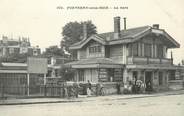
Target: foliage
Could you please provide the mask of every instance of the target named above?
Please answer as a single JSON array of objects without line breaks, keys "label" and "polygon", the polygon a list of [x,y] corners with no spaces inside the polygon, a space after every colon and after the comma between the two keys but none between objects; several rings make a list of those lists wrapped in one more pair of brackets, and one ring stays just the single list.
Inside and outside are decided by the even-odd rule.
[{"label": "foliage", "polygon": [[62,34],[63,36],[61,43],[61,47],[65,49],[70,52],[69,50],[69,46],[73,44],[82,40],[83,38],[83,24],[86,23],[87,27],[87,37],[91,37],[90,36],[97,33],[96,28],[96,26],[90,21],[86,21],[88,22],[70,22],[66,24],[63,28]]},{"label": "foliage", "polygon": [[63,63],[62,65],[59,72],[60,72],[60,74],[63,80],[67,81],[71,81],[74,77],[74,73],[73,69],[63,66],[65,65]]},{"label": "foliage", "polygon": [[184,60],[181,61],[182,65],[184,65]]},{"label": "foliage", "polygon": [[42,55],[47,58],[49,58],[53,56],[57,56],[64,57],[65,55],[65,54],[63,50],[64,49],[62,49],[55,45],[56,46],[51,46],[47,48],[46,49],[45,53],[44,51]]}]

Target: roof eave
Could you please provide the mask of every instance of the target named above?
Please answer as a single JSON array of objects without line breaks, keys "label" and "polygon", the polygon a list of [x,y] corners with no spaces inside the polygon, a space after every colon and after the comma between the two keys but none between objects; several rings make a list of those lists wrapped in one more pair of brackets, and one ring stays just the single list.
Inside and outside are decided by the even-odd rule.
[{"label": "roof eave", "polygon": [[81,48],[85,45],[91,40],[93,39],[93,40],[97,41],[102,44],[105,45],[106,45],[106,41],[102,38],[96,35],[94,35],[90,37],[83,41],[79,42],[79,44],[77,45],[74,44],[69,47],[70,50],[80,49]]},{"label": "roof eave", "polygon": [[173,44],[174,45],[176,46],[172,48],[180,48],[180,44],[173,38],[164,30],[163,29],[164,35],[164,37],[165,35],[167,39],[168,38]]}]

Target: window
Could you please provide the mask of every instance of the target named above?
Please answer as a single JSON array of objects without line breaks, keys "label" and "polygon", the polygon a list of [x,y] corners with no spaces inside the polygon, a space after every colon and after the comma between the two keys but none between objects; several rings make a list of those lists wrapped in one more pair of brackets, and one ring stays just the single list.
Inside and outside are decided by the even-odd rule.
[{"label": "window", "polygon": [[26,84],[27,84],[27,81],[25,77],[21,76],[20,79],[20,83],[21,85]]},{"label": "window", "polygon": [[157,45],[157,54],[158,58],[163,58],[163,46],[161,45]]},{"label": "window", "polygon": [[151,57],[151,51],[152,53],[151,48],[151,44],[144,44],[144,51],[145,57]]},{"label": "window", "polygon": [[59,75],[59,70],[57,69],[55,69],[55,76],[58,77]]},{"label": "window", "polygon": [[9,48],[9,53],[12,54],[14,53],[14,48]]},{"label": "window", "polygon": [[173,70],[174,71],[169,71],[169,80],[175,80],[175,71]]},{"label": "window", "polygon": [[101,52],[101,46],[97,46],[97,51],[100,52]]},{"label": "window", "polygon": [[77,80],[81,81],[84,81],[84,70],[79,70],[79,79]]},{"label": "window", "polygon": [[50,70],[49,69],[46,75],[46,77],[51,77],[51,75],[52,71]]},{"label": "window", "polygon": [[101,46],[100,45],[96,45],[94,46],[90,46],[89,49],[89,53],[100,53],[101,51]]},{"label": "window", "polygon": [[176,70],[175,75],[175,80],[181,80],[182,78],[181,77],[182,75],[181,70]]},{"label": "window", "polygon": [[132,46],[132,51],[133,49],[132,53],[133,51],[133,56],[138,56],[138,43],[134,43]]},{"label": "window", "polygon": [[131,44],[128,44],[128,56],[132,56],[132,48]]}]

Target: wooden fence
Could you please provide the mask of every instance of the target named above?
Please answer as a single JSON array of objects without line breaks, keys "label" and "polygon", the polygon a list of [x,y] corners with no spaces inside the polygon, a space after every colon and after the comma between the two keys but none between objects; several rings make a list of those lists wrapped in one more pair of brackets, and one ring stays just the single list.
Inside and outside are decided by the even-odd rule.
[{"label": "wooden fence", "polygon": [[[38,85],[32,86],[23,85],[11,86],[13,85],[6,86],[0,85],[0,99],[17,98],[21,98],[44,97],[57,97],[61,98],[70,97],[77,97],[78,94],[82,95],[86,95],[87,93],[87,89],[85,84],[82,85],[78,84],[80,85],[76,88],[75,86],[65,86],[65,87],[61,85],[42,85],[36,86]],[[103,84],[103,87],[101,87],[97,84],[92,85],[92,95],[96,96],[103,95],[114,94],[118,93],[118,89],[115,82],[110,84]],[[29,94],[28,96],[28,92],[29,90]]]}]

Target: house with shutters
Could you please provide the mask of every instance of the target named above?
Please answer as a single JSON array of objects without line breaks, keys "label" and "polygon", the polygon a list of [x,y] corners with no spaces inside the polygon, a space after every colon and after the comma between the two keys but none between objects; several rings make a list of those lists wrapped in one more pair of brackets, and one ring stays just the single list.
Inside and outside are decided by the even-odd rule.
[{"label": "house with shutters", "polygon": [[78,82],[85,82],[90,81],[96,83],[103,82],[101,83],[110,82],[114,83],[119,82],[127,83],[134,80],[140,80],[145,83],[145,85],[151,84],[152,87],[157,90],[165,89],[169,89],[169,82],[171,81],[176,82],[172,80],[175,78],[175,73],[178,67],[173,64],[172,54],[170,58],[167,57],[168,50],[174,48],[179,48],[180,44],[163,29],[159,29],[159,24],[155,24],[152,26],[145,26],[128,29],[126,29],[126,18],[124,18],[124,28],[125,29],[121,30],[120,25],[120,17],[114,17],[114,31],[112,32],[102,33],[93,35],[87,38],[86,24],[83,25],[84,36],[83,40],[70,46],[70,49],[77,52],[77,61],[72,62],[67,64],[72,68],[75,69],[75,75],[74,80]]}]

